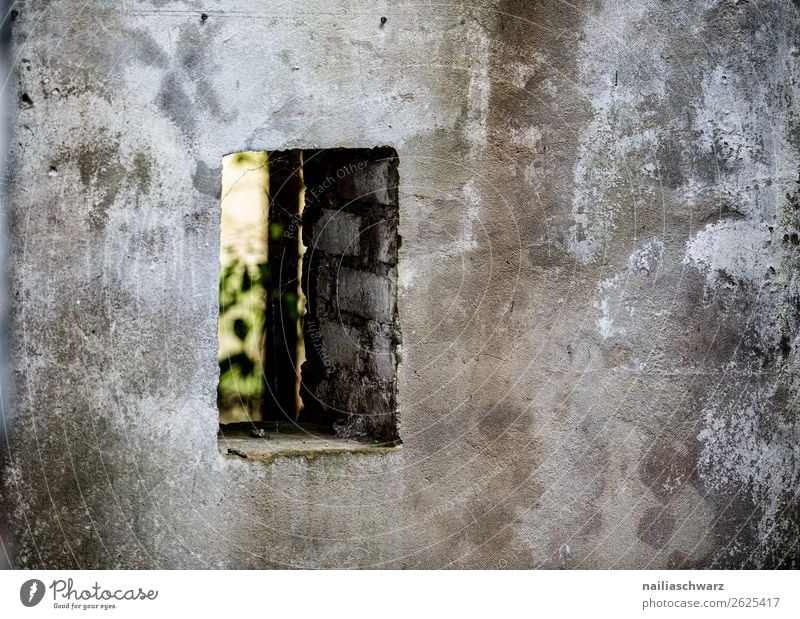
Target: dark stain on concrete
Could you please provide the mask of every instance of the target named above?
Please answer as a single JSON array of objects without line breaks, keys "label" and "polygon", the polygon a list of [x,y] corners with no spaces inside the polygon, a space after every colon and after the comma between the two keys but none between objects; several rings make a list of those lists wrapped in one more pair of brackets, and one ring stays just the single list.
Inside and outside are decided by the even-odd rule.
[{"label": "dark stain on concrete", "polygon": [[156,102],[159,108],[187,137],[193,135],[196,126],[195,119],[196,110],[190,97],[184,88],[179,75],[174,72],[170,72],[163,78]]},{"label": "dark stain on concrete", "polygon": [[197,23],[191,23],[182,28],[179,35],[176,48],[176,59],[178,64],[189,78],[196,80],[201,78],[209,72],[214,70],[215,66],[209,55],[208,39],[212,33],[207,26],[205,27]]},{"label": "dark stain on concrete", "polygon": [[211,168],[203,161],[198,161],[192,177],[193,184],[196,190],[203,194],[213,197],[219,201],[221,198],[221,184],[222,166]]},{"label": "dark stain on concrete", "polygon": [[97,232],[104,230],[108,222],[109,212],[119,195],[133,186],[138,192],[147,193],[151,188],[153,172],[153,162],[144,152],[137,152],[131,160],[121,160],[120,155],[120,135],[107,135],[102,130],[95,141],[77,144],[73,147],[62,148],[52,162],[50,168],[61,173],[73,166],[88,198],[85,202],[88,209],[87,221],[91,230]]},{"label": "dark stain on concrete", "polygon": [[674,133],[670,133],[659,142],[656,154],[659,175],[665,186],[670,189],[676,189],[684,184],[687,179],[685,171],[687,165],[684,151],[687,145],[684,139],[680,134]]},{"label": "dark stain on concrete", "polygon": [[138,152],[134,157],[133,162],[133,170],[136,181],[140,191],[146,194],[149,190],[151,185],[153,164],[149,157],[142,152]]},{"label": "dark stain on concrete", "polygon": [[127,174],[127,166],[119,160],[119,136],[113,138],[99,139],[94,142],[82,145],[74,151],[65,152],[59,160],[58,167],[74,157],[77,165],[80,179],[87,192],[93,199],[88,202],[89,207],[88,222],[91,229],[96,232],[102,231],[106,226],[109,215],[109,211],[121,189]]},{"label": "dark stain on concrete", "polygon": [[199,106],[207,110],[213,115],[218,118],[223,118],[223,110],[216,92],[213,88],[211,81],[204,77],[197,80],[196,91]]},{"label": "dark stain on concrete", "polygon": [[653,445],[639,464],[639,476],[643,483],[661,500],[666,502],[671,497],[679,493],[695,474],[696,457],[682,444],[666,439]]},{"label": "dark stain on concrete", "polygon": [[165,51],[151,35],[145,31],[139,30],[130,31],[133,55],[139,62],[148,66],[152,66],[160,68],[166,68],[168,64],[168,57]]},{"label": "dark stain on concrete", "polygon": [[76,152],[70,151],[69,156],[75,156],[82,184],[88,189],[92,186],[94,181],[102,177],[109,165],[114,165],[119,153],[119,140],[99,139],[97,141],[80,146]]},{"label": "dark stain on concrete", "polygon": [[648,509],[639,521],[637,529],[637,536],[646,543],[656,548],[664,548],[671,536],[675,528],[676,522],[675,518],[666,507],[656,506]]}]

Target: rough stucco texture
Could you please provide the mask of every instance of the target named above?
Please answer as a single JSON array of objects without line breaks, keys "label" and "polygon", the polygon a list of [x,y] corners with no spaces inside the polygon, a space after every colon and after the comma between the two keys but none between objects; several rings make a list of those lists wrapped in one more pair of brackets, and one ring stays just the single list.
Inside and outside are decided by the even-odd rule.
[{"label": "rough stucco texture", "polygon": [[[798,4],[782,0],[494,1],[443,4],[225,1],[54,1],[25,2],[13,27],[15,105],[11,146],[11,253],[16,421],[2,504],[11,514],[16,565],[30,567],[451,567],[514,568],[798,567],[800,453],[798,427],[799,208]],[[218,453],[215,395],[220,162],[225,153],[253,149],[367,148],[393,146],[399,155],[398,312],[402,339],[397,381],[400,450],[388,454],[279,458],[268,465]]]}]

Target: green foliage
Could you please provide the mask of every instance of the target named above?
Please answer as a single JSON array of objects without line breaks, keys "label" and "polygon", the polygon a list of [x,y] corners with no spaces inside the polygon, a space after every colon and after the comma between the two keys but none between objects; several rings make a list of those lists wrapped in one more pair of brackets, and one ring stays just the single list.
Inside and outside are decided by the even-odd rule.
[{"label": "green foliage", "polygon": [[267,157],[265,152],[261,151],[243,151],[233,155],[233,163],[235,166],[250,167],[250,168],[257,167],[265,167],[267,163]]},{"label": "green foliage", "polygon": [[283,296],[284,311],[286,316],[292,321],[295,322],[299,320],[298,296],[292,292],[286,292]]},{"label": "green foliage", "polygon": [[226,252],[220,278],[219,356],[220,378],[218,390],[218,404],[222,417],[240,418],[244,413],[257,416],[264,391],[263,370],[263,347],[265,300],[265,278],[268,272],[266,264],[249,265],[237,258],[234,252]]},{"label": "green foliage", "polygon": [[284,226],[278,223],[269,223],[269,235],[271,240],[275,241],[279,240],[282,236],[284,232]]}]

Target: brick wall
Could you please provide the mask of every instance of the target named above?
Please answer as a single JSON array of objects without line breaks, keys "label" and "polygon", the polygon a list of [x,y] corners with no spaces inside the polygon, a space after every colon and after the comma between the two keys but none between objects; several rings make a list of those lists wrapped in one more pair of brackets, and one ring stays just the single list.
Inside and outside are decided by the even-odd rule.
[{"label": "brick wall", "polygon": [[304,330],[307,360],[302,369],[305,417],[333,424],[338,435],[383,440],[397,440],[395,401],[396,347],[399,340],[396,315],[396,270],[398,246],[397,158],[393,149],[341,149],[305,152],[303,169],[306,188],[302,238],[307,248],[303,263],[303,289],[308,299]]}]

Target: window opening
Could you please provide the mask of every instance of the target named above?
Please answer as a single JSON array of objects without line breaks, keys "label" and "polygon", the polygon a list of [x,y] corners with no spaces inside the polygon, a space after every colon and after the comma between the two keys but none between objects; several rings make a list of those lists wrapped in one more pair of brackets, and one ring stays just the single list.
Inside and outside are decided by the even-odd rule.
[{"label": "window opening", "polygon": [[396,299],[399,212],[397,157],[393,148],[370,149],[247,151],[226,156],[223,161],[219,344],[220,378],[218,396],[221,424],[249,424],[255,436],[290,426],[299,429],[316,428],[342,437],[397,442],[396,397],[396,348],[400,341]]}]

